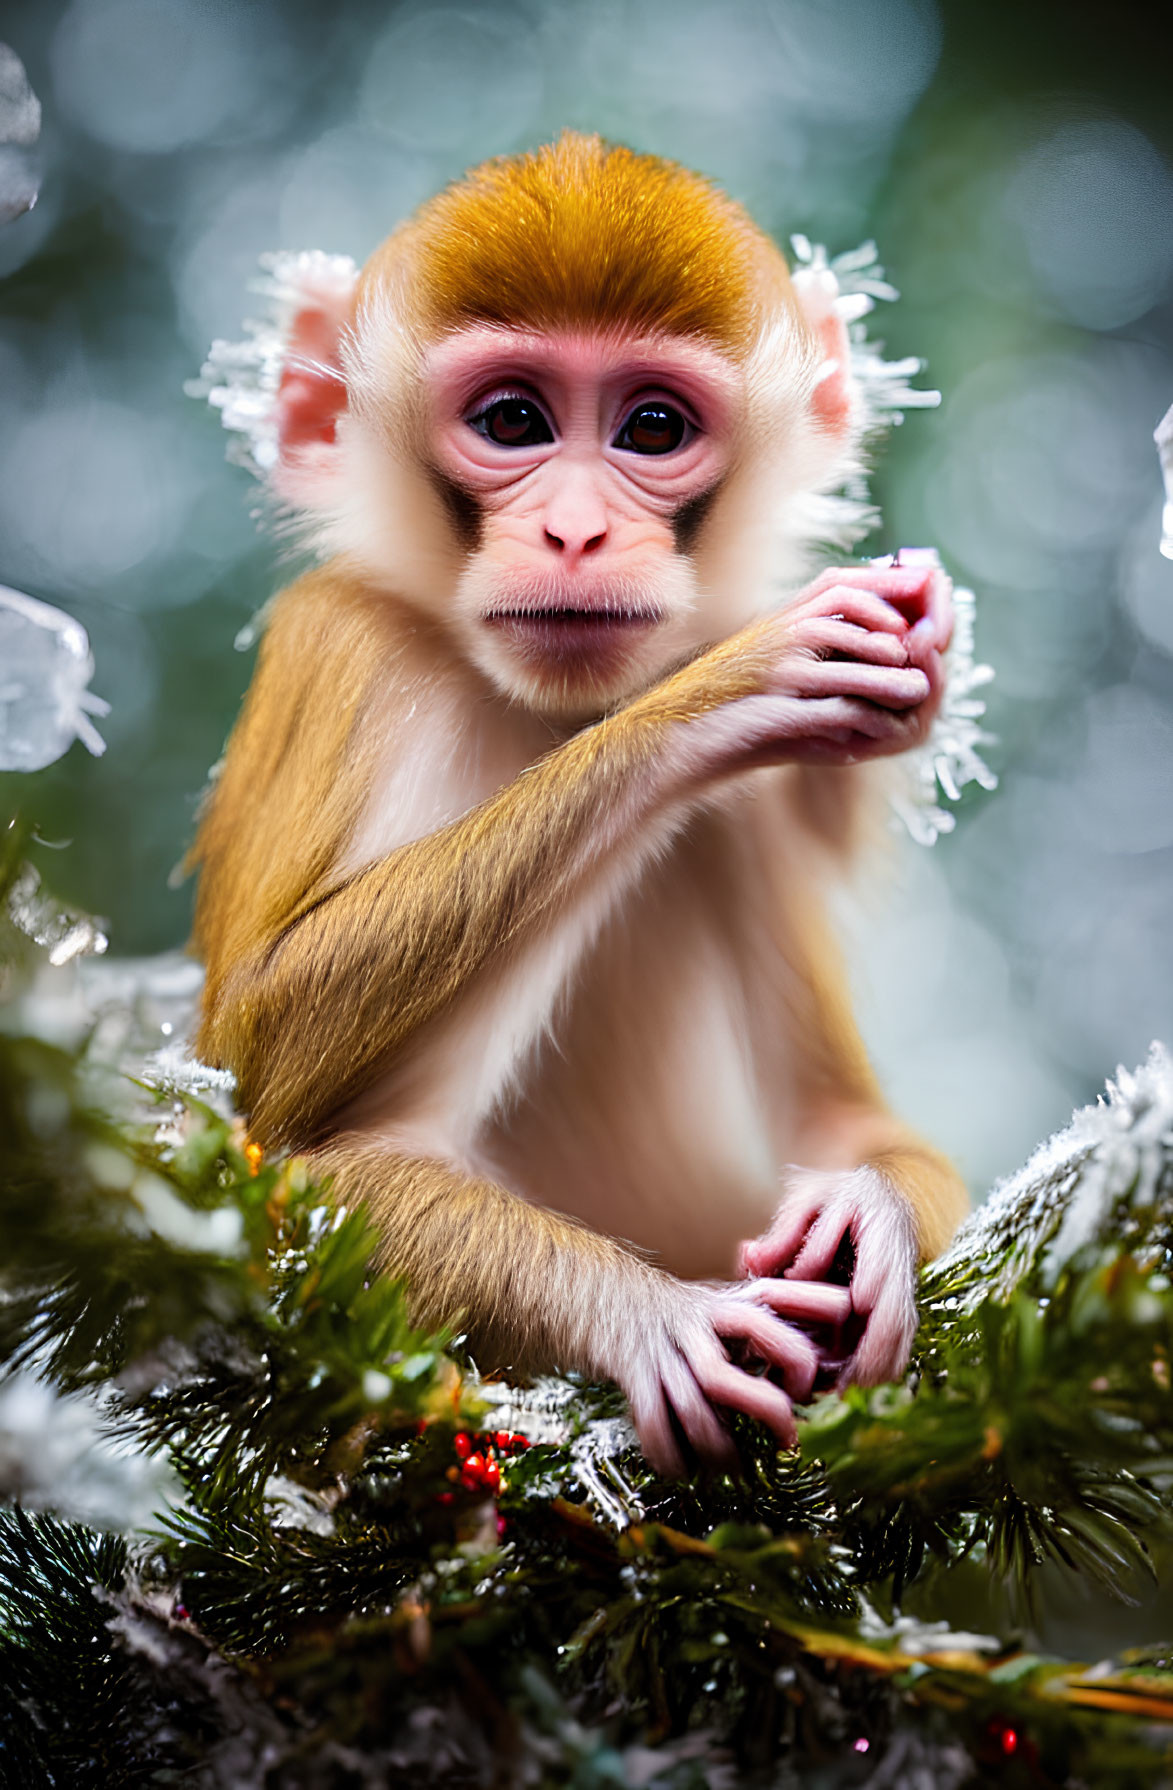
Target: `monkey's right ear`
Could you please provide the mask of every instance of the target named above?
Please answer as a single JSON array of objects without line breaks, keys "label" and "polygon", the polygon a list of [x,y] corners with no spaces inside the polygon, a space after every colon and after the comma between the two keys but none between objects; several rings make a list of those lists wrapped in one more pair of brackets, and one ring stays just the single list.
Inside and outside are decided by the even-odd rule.
[{"label": "monkey's right ear", "polygon": [[186,383],[187,394],[205,399],[221,413],[223,426],[235,434],[227,457],[271,484],[279,496],[288,497],[321,448],[333,444],[338,416],[346,408],[347,392],[339,351],[352,304],[358,269],[349,258],[312,251],[299,254],[277,253],[260,258],[267,276],[253,286],[270,300],[268,317],[244,322],[246,338],[240,342],[214,341],[199,378]]}]

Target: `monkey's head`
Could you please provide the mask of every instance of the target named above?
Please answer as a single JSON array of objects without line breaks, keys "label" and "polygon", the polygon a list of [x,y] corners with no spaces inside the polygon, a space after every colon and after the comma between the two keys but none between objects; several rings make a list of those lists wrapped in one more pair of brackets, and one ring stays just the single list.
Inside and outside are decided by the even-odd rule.
[{"label": "monkey's head", "polygon": [[317,541],[452,633],[460,650],[502,694],[571,724],[601,712],[778,601],[779,586],[800,577],[818,499],[850,470],[859,434],[843,324],[817,290],[799,303],[781,254],[735,202],[681,166],[570,133],[535,153],[486,163],[437,196],[375,252],[352,293],[323,294],[293,321],[291,358],[280,395],[278,492],[313,517]]}]

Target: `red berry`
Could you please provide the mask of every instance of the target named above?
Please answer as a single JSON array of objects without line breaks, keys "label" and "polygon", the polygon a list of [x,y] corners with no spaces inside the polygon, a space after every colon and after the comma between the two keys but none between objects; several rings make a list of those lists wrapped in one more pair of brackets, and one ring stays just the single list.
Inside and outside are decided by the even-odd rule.
[{"label": "red berry", "polygon": [[483,1475],[483,1481],[492,1492],[496,1493],[500,1486],[501,1477],[499,1466],[495,1460],[491,1460],[486,1463]]},{"label": "red berry", "polygon": [[454,1451],[459,1459],[464,1461],[472,1454],[473,1446],[470,1437],[464,1432],[457,1432],[453,1439]]}]

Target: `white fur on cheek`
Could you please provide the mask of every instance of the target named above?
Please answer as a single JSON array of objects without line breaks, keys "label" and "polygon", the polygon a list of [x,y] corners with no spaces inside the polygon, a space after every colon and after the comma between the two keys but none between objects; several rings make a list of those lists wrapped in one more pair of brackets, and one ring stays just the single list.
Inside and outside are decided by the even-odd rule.
[{"label": "white fur on cheek", "polygon": [[837,436],[818,426],[811,403],[820,368],[819,346],[789,311],[764,330],[747,361],[746,378],[747,406],[738,461],[703,532],[697,556],[697,573],[711,611],[719,616],[726,634],[773,606],[809,576],[822,548],[851,546],[871,521],[868,506],[833,494],[862,475],[858,429]]}]

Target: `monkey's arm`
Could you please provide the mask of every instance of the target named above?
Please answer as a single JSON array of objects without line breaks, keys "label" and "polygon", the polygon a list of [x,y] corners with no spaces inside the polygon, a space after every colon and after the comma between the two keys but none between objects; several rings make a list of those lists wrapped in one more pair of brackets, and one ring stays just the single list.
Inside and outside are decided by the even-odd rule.
[{"label": "monkey's arm", "polygon": [[[928,684],[897,643],[904,626],[891,607],[863,589],[823,587],[799,610],[773,617],[713,649],[613,716],[574,736],[465,817],[338,882],[327,872],[274,921],[262,918],[253,937],[209,960],[209,991],[198,1045],[202,1054],[233,1068],[254,1136],[264,1145],[304,1147],[324,1135],[332,1116],[390,1066],[420,1032],[488,972],[561,924],[580,939],[582,903],[617,892],[717,776],[781,758],[899,750]],[[211,817],[224,831],[232,821],[222,802]]]},{"label": "monkey's arm", "polygon": [[774,1367],[797,1397],[808,1395],[817,1363],[816,1352],[804,1334],[779,1320],[777,1314],[834,1324],[846,1318],[850,1301],[843,1289],[765,1279],[715,1287],[675,1280],[608,1237],[523,1201],[488,1180],[471,1177],[454,1165],[353,1137],[339,1137],[313,1156],[316,1168],[332,1176],[336,1197],[365,1203],[382,1224],[384,1267],[408,1282],[414,1320],[426,1325],[459,1320],[483,1369],[573,1368],[616,1380],[627,1395],[644,1452],[662,1472],[683,1471],[679,1434],[706,1460],[730,1466],[733,1443],[712,1406],[738,1409],[764,1422],[786,1444],[794,1442],[795,1426],[789,1400],[781,1387],[732,1365],[720,1339],[738,1338]]},{"label": "monkey's arm", "polygon": [[869,1385],[897,1377],[905,1368],[916,1327],[915,1281],[917,1264],[942,1252],[969,1207],[963,1182],[946,1158],[888,1112],[852,1017],[843,969],[833,942],[812,912],[802,926],[805,960],[799,962],[801,1014],[798,1019],[807,1055],[799,1088],[795,1163],[787,1173],[785,1195],[771,1224],[761,1236],[743,1245],[740,1263],[745,1273],[818,1282],[829,1273],[845,1236],[851,1239],[853,1262],[850,1284],[853,1312],[865,1328],[841,1378]]}]

